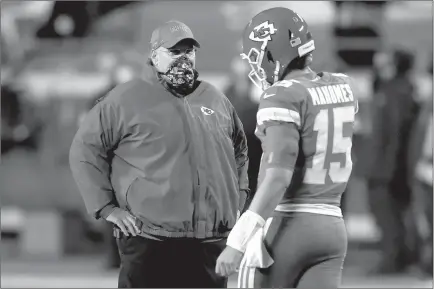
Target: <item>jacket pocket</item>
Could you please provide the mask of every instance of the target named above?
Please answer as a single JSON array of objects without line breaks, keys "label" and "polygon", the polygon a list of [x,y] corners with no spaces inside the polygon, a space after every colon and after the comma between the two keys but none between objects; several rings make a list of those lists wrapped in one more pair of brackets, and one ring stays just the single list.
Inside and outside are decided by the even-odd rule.
[{"label": "jacket pocket", "polygon": [[127,209],[131,211],[131,207],[128,201],[129,195],[129,193],[133,184],[137,181],[139,177],[135,177],[130,183],[127,188],[125,192],[125,202]]},{"label": "jacket pocket", "polygon": [[192,216],[191,195],[183,195],[183,191],[175,191],[170,185],[170,180],[158,183],[141,177],[136,177],[127,189],[126,196],[126,202],[128,207],[133,214],[140,219],[144,219],[157,228],[167,224],[170,227],[178,227],[178,224],[186,220],[190,221]]}]

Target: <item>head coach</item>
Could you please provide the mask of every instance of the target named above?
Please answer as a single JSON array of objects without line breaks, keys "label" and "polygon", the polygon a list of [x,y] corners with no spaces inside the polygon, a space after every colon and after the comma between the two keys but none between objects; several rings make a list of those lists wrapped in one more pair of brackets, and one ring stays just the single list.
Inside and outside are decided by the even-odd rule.
[{"label": "head coach", "polygon": [[200,79],[195,67],[196,53],[200,46],[189,27],[179,21],[169,21],[154,31],[151,38],[151,51],[146,64],[153,70],[152,76],[133,80],[116,86],[92,108],[80,126],[73,140],[70,152],[70,164],[73,175],[88,211],[96,218],[103,218],[114,224],[122,264],[118,282],[119,287],[226,287],[227,279],[216,275],[214,271],[217,258],[226,245],[226,238],[237,219],[237,212],[242,209],[248,192],[248,180],[247,173],[248,161],[246,140],[242,125],[234,109],[226,97],[212,85]]}]

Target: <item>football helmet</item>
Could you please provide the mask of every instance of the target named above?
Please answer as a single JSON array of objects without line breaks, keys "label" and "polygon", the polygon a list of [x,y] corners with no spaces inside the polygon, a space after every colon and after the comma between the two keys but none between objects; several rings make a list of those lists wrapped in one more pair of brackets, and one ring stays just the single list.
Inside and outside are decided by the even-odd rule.
[{"label": "football helmet", "polygon": [[278,7],[265,10],[254,16],[246,27],[243,34],[243,52],[240,57],[247,60],[252,70],[249,73],[250,80],[258,87],[264,90],[277,81],[281,80],[285,69],[293,60],[314,51],[315,47],[313,38],[304,19],[291,9],[281,7]]}]

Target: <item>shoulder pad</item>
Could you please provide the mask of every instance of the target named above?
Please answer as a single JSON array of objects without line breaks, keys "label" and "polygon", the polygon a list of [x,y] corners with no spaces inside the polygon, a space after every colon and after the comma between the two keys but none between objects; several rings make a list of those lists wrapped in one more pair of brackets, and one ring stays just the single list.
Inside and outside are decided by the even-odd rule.
[{"label": "shoulder pad", "polygon": [[288,80],[283,80],[278,82],[277,82],[264,91],[261,96],[261,99],[266,99],[273,96],[286,92],[286,89],[291,87],[293,84],[293,82]]},{"label": "shoulder pad", "polygon": [[344,81],[352,86],[354,85],[354,80],[352,76],[342,73],[332,73],[331,75],[335,77],[341,78]]},{"label": "shoulder pad", "polygon": [[272,87],[277,87],[279,86],[287,88],[293,85],[293,81],[289,80],[281,80],[283,81],[279,81],[272,85]]},{"label": "shoulder pad", "polygon": [[332,73],[332,75],[336,77],[340,77],[349,78],[349,76],[345,74],[341,73]]},{"label": "shoulder pad", "polygon": [[332,73],[332,75],[339,77],[350,77],[346,74],[342,73]]}]

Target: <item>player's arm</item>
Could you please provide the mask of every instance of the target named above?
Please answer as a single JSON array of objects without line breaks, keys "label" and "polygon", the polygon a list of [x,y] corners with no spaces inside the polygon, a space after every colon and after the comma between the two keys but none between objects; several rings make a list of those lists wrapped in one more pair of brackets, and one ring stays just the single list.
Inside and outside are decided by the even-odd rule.
[{"label": "player's arm", "polygon": [[292,179],[293,171],[298,155],[300,119],[300,106],[295,100],[291,103],[287,98],[278,98],[279,89],[274,88],[276,91],[267,90],[267,94],[272,96],[266,99],[262,99],[257,115],[258,131],[263,135],[262,139],[263,155],[263,159],[261,163],[261,167],[265,172],[265,176],[256,193],[248,210],[241,216],[228,237],[227,245],[239,251],[244,252],[251,237],[255,234],[257,230],[265,225],[265,221],[271,214],[283,196]]},{"label": "player's arm", "polygon": [[266,129],[265,146],[266,150],[264,154],[268,158],[260,165],[265,166],[265,176],[254,197],[248,210],[260,216],[265,220],[268,219],[282,198],[291,181],[295,164],[298,156],[300,134],[295,124],[285,123],[279,125],[271,126]]},{"label": "player's arm", "polygon": [[248,242],[255,233],[258,228],[265,226],[265,221],[272,213],[282,198],[287,188],[291,182],[294,167],[298,154],[298,149],[299,133],[294,124],[283,124],[281,125],[271,126],[266,129],[265,146],[264,156],[268,154],[268,160],[264,160],[261,165],[265,165],[265,176],[254,196],[249,208],[241,217],[232,230],[228,238],[227,245],[239,251],[244,252]]}]

